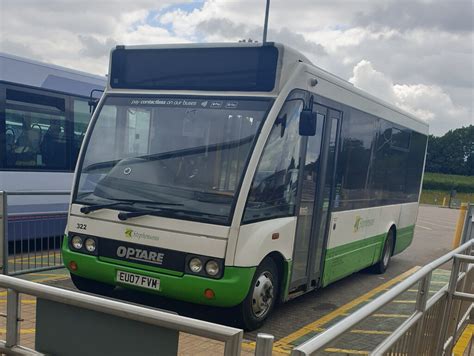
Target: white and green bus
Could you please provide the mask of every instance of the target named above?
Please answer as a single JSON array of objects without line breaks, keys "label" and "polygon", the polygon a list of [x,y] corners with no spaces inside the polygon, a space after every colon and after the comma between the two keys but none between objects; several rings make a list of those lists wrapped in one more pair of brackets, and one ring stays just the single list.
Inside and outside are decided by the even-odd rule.
[{"label": "white and green bus", "polygon": [[134,289],[188,302],[235,309],[243,327],[252,330],[262,325],[276,304],[324,286],[367,267],[379,273],[384,273],[392,256],[406,249],[412,241],[416,219],[427,143],[428,125],[393,106],[361,91],[345,81],[315,66],[297,51],[278,43],[240,43],[232,44],[142,46],[118,46],[112,50],[107,88],[95,111],[82,146],[77,166],[66,235],[62,246],[65,263],[77,288],[90,292],[107,293],[117,286]]}]

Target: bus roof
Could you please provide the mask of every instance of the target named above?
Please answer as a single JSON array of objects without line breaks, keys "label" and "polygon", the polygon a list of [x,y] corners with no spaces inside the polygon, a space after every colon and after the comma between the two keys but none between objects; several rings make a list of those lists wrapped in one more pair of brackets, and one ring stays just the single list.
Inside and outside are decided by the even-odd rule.
[{"label": "bus roof", "polygon": [[13,55],[0,52],[0,81],[9,82],[19,84],[83,96],[89,96],[92,89],[103,89],[106,85],[106,77],[91,74],[51,64],[41,62]]},{"label": "bus roof", "polygon": [[[381,106],[413,120],[427,128],[427,123],[393,104],[387,102],[356,87],[351,83],[315,65],[302,53],[286,45],[280,43],[268,42],[263,45],[261,43],[244,42],[240,43],[207,43],[118,46],[111,51],[110,72],[110,80],[108,84],[111,89],[165,90],[248,92],[259,92],[277,95],[298,63],[303,64],[308,72],[352,93],[362,100],[368,101],[377,106]],[[263,53],[263,49],[278,48],[277,61],[273,62],[272,53]],[[236,73],[243,73],[244,81],[225,87],[236,80]],[[222,55],[225,60],[221,58],[212,59],[218,55]],[[262,67],[262,62],[273,68]],[[255,50],[260,50],[260,54],[255,54]],[[273,77],[270,85],[269,76]],[[198,85],[205,85],[200,90]],[[246,50],[254,48],[254,52]],[[176,56],[173,52],[182,54]],[[175,83],[170,82],[175,79]]]}]

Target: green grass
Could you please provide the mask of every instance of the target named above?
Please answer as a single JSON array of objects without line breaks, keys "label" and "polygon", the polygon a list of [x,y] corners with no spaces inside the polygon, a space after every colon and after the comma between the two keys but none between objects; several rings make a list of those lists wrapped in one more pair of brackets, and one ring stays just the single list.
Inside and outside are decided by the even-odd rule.
[{"label": "green grass", "polygon": [[468,176],[452,175],[436,173],[425,173],[423,183],[423,188],[427,190],[451,191],[451,189],[454,189],[458,192],[470,193],[474,192],[474,176]]},{"label": "green grass", "polygon": [[[449,197],[450,191],[430,190],[423,190],[421,195],[420,202],[423,204],[442,205],[444,196],[446,198],[446,206],[449,202]],[[455,199],[459,199],[462,203],[470,202],[474,202],[474,193],[463,193],[461,192],[456,195]]]},{"label": "green grass", "polygon": [[453,175],[434,173],[425,173],[423,183],[423,188],[420,200],[421,203],[425,204],[442,205],[444,196],[446,199],[446,204],[448,204],[451,190],[454,189],[457,191],[455,198],[463,202],[474,202],[474,176],[467,176]]}]

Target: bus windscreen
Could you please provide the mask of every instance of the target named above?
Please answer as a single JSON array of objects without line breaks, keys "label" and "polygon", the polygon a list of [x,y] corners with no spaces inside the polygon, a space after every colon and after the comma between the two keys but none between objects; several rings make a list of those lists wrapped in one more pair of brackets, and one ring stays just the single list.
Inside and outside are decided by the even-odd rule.
[{"label": "bus windscreen", "polygon": [[278,59],[278,49],[270,45],[256,47],[174,48],[137,49],[118,48],[113,51],[111,68],[110,87],[120,89],[177,90],[232,91],[270,91],[274,90]]}]

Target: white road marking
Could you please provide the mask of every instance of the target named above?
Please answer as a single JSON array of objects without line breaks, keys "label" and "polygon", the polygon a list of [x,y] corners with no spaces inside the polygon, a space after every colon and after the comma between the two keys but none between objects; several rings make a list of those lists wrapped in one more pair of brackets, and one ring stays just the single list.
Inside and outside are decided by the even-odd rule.
[{"label": "white road marking", "polygon": [[431,228],[420,225],[417,224],[416,227],[422,228],[427,230],[431,230],[432,232],[432,229]]},{"label": "white road marking", "polygon": [[423,220],[421,221],[425,224],[427,224],[440,227],[448,229],[454,229],[455,225],[450,226],[446,226],[446,225],[450,225],[452,224],[447,224],[443,225],[430,222],[425,220],[419,219],[417,220]]}]

